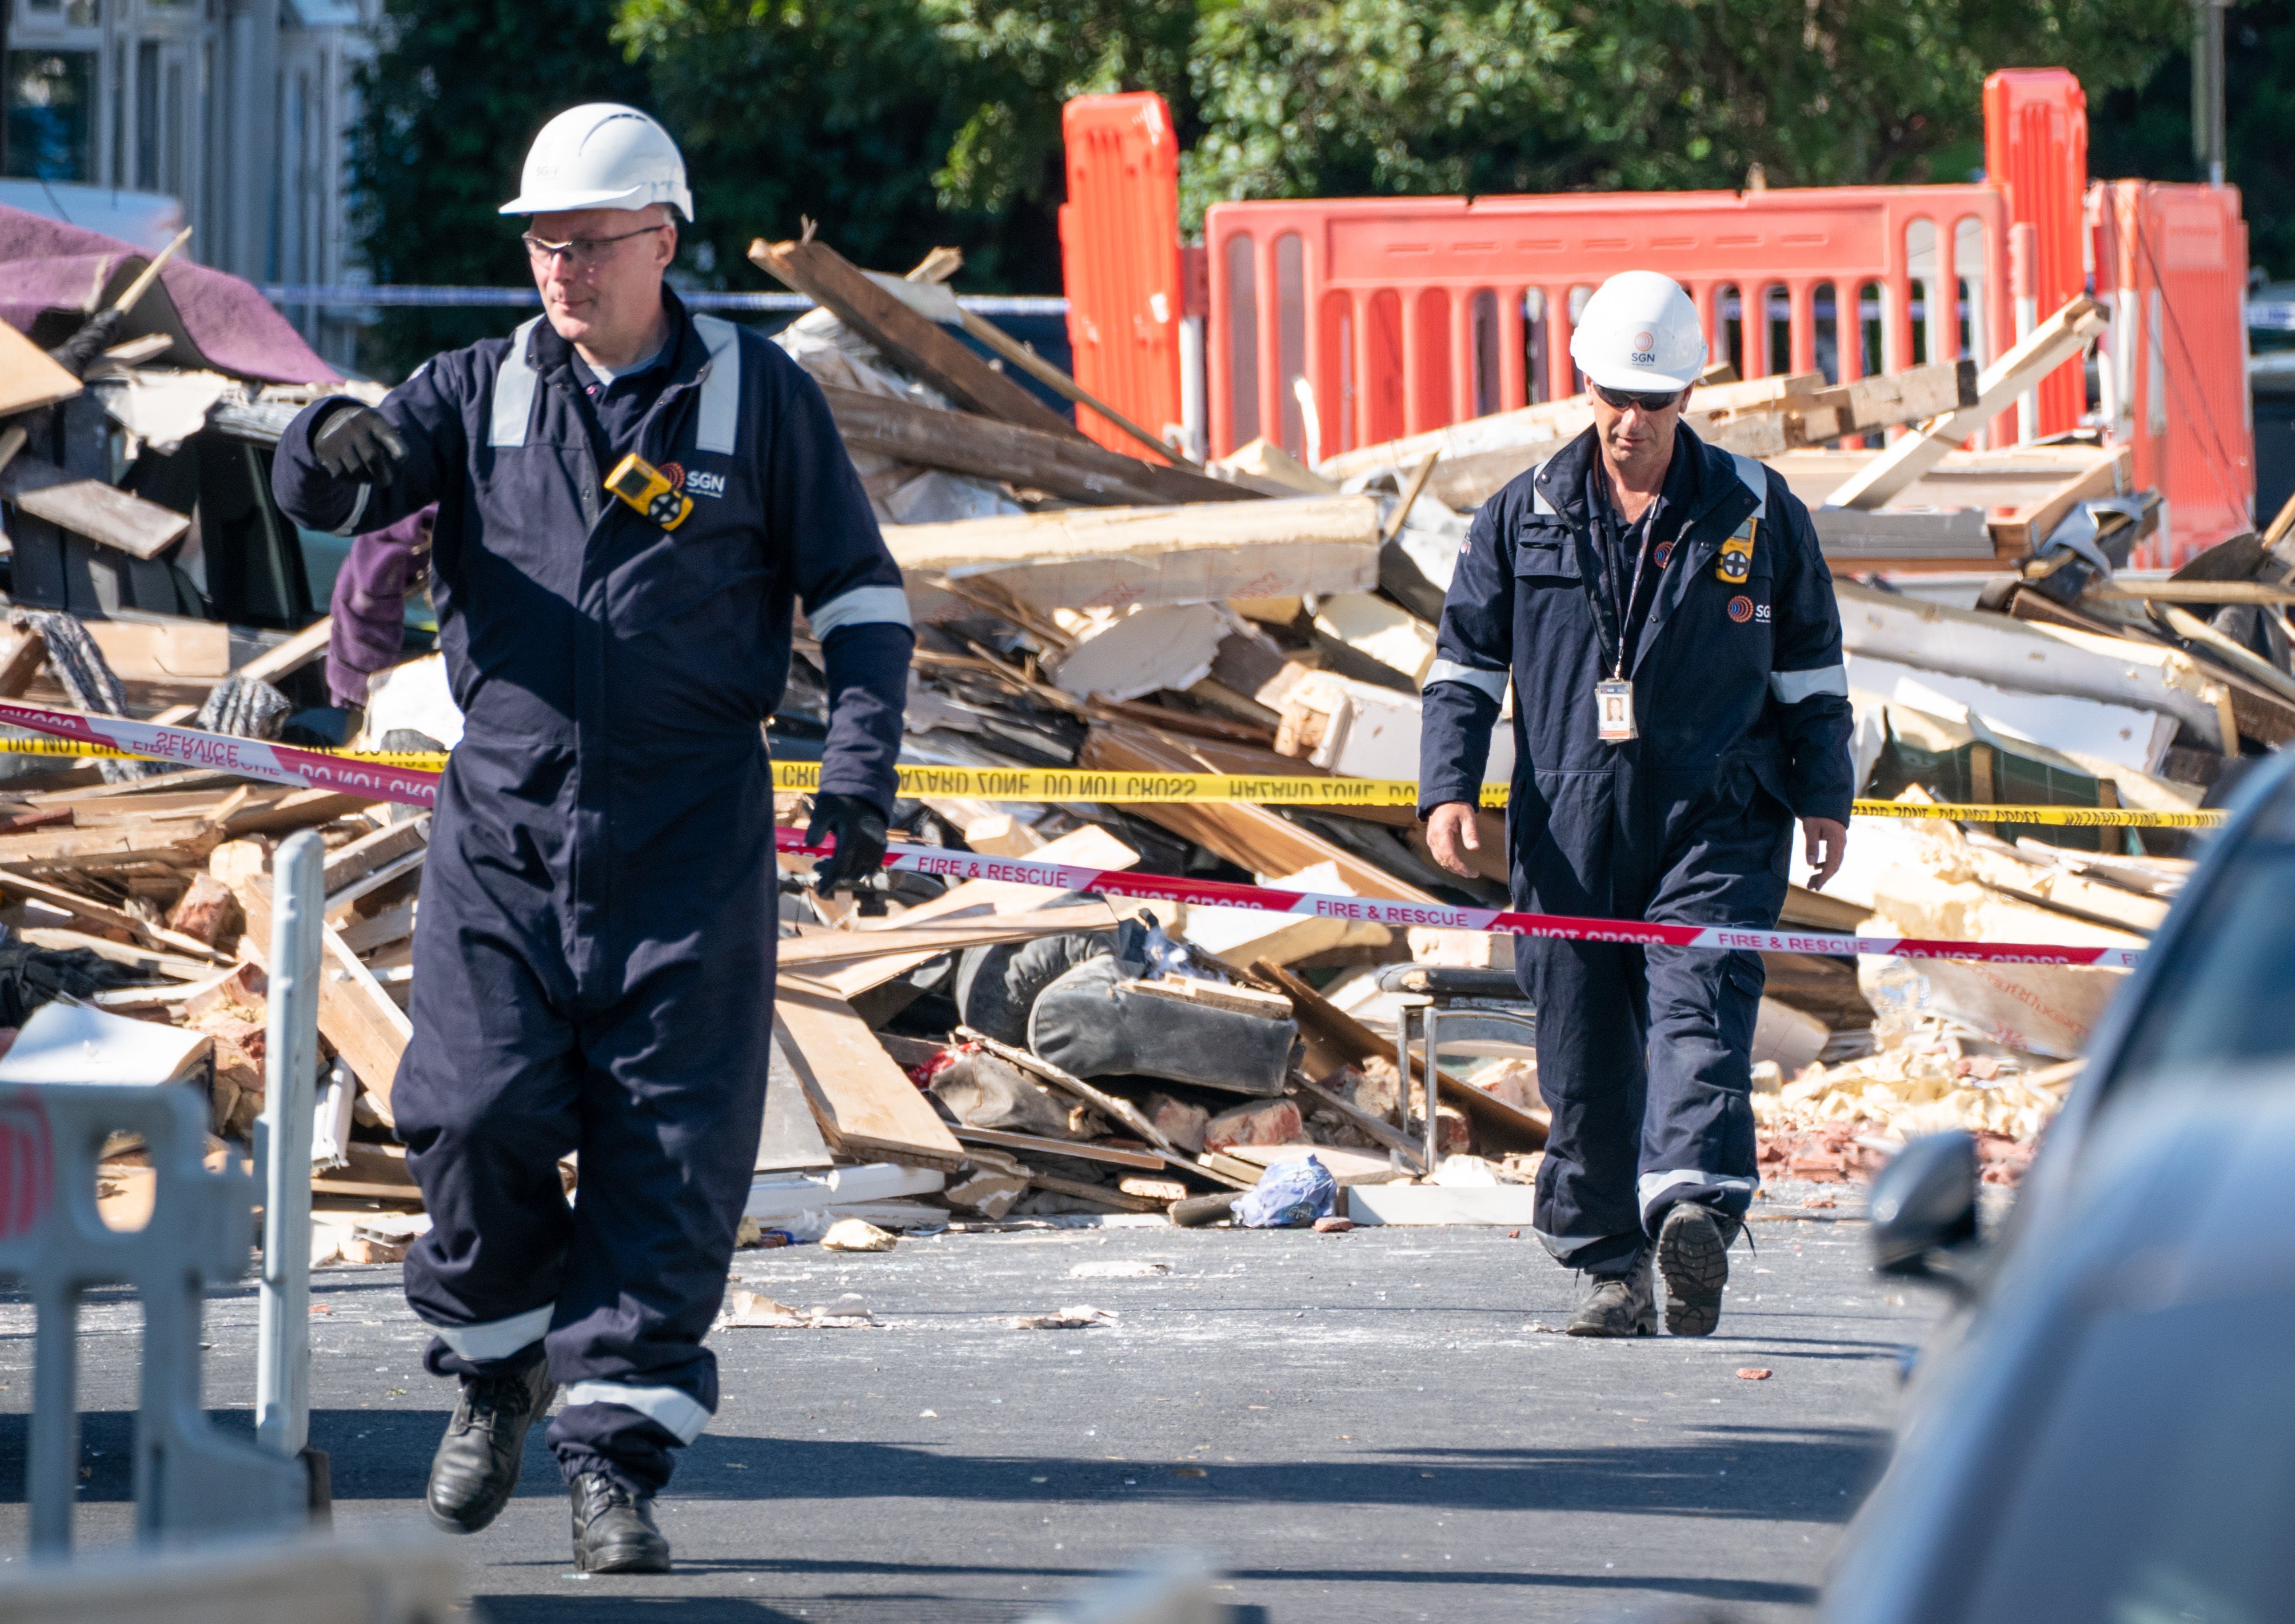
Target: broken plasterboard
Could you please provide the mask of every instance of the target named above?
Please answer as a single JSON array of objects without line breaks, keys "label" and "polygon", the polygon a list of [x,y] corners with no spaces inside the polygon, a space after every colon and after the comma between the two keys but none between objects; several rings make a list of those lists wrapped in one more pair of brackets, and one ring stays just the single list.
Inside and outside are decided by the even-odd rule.
[{"label": "broken plasterboard", "polygon": [[1148,608],[1120,618],[1064,657],[1050,675],[1052,682],[1064,691],[1081,697],[1098,695],[1114,700],[1131,699],[1165,689],[1184,690],[1209,675],[1221,643],[1237,628],[1233,616],[1217,604],[1201,603]]},{"label": "broken plasterboard", "polygon": [[[1276,744],[1278,753],[1303,757],[1337,776],[1413,780],[1419,777],[1422,697],[1328,673],[1316,672],[1301,678],[1286,694]],[[1485,780],[1509,781],[1515,759],[1509,702],[1491,732]]]},{"label": "broken plasterboard", "polygon": [[213,1038],[208,1034],[156,1022],[127,1017],[60,998],[43,1005],[31,1013],[0,1061],[0,1084],[103,1083],[163,1084],[188,1078],[213,1050]]},{"label": "broken plasterboard", "polygon": [[1868,655],[1850,653],[1846,660],[1850,687],[1952,722],[1979,719],[1996,734],[2059,750],[2073,751],[2145,772],[2158,772],[2179,726],[2175,717],[2133,706],[2065,695],[2012,689],[1972,677],[1924,669]]}]

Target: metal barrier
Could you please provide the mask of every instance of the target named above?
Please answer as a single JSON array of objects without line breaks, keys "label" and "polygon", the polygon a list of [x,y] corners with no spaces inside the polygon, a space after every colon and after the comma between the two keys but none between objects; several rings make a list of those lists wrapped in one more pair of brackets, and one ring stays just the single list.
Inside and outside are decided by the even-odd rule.
[{"label": "metal barrier", "polygon": [[273,934],[267,967],[266,1089],[264,1111],[257,1125],[257,1158],[265,1186],[257,1396],[257,1442],[275,1454],[305,1461],[314,1491],[325,1482],[326,1461],[307,1450],[312,1147],[318,1065],[316,1023],[323,930],[324,840],[314,831],[305,830],[284,841],[274,858]]},{"label": "metal barrier", "polygon": [[[1081,387],[1159,435],[1183,422],[1180,354],[1183,310],[1178,191],[1178,143],[1168,109],[1160,94],[1145,92],[1076,97],[1062,109],[1068,198],[1058,214],[1074,376]],[[1079,431],[1111,449],[1138,455],[1137,442],[1090,409],[1078,407]]]},{"label": "metal barrier", "polygon": [[396,1539],[345,1546],[315,1540],[232,1541],[210,1550],[151,1552],[15,1569],[0,1594],[0,1624],[449,1624],[470,1616],[459,1556],[445,1539]]},{"label": "metal barrier", "polygon": [[[143,1312],[141,1391],[132,1465],[138,1538],[144,1542],[284,1532],[304,1525],[313,1503],[313,1475],[301,1459],[307,1428],[308,1166],[314,1073],[318,921],[323,842],[307,831],[282,846],[276,872],[284,878],[274,934],[265,1130],[257,1141],[269,1171],[257,1448],[218,1433],[201,1403],[200,1303],[208,1284],[240,1278],[248,1269],[255,1183],[228,1159],[216,1170],[205,1165],[207,1101],[188,1087],[108,1084],[0,1086],[0,1277],[21,1284],[36,1307],[35,1359],[26,1487],[33,1553],[52,1557],[69,1552],[78,1467],[78,1310],[88,1289],[125,1284],[135,1289]],[[96,1208],[97,1171],[108,1140],[118,1131],[140,1135],[154,1176],[154,1204],[143,1228],[113,1230]]]},{"label": "metal barrier", "polygon": [[2166,499],[2158,534],[2136,561],[2153,567],[2172,567],[2253,524],[2255,468],[2244,313],[2247,245],[2239,191],[2233,187],[2123,181],[2097,184],[2089,192],[2087,215],[2095,234],[2096,292],[2112,312],[2112,326],[2099,347],[2102,411],[2111,437],[2132,445],[2136,486],[2160,489]]},{"label": "metal barrier", "polygon": [[1728,358],[1745,378],[1817,371],[1836,381],[1966,355],[1986,364],[2011,343],[2007,203],[1992,186],[1960,185],[1634,194],[1248,201],[1214,205],[1207,213],[1211,441],[1220,453],[1262,435],[1309,460],[1578,391],[1567,346],[1573,318],[1594,287],[1620,270],[1648,267],[1677,278],[1698,303],[1716,361]]},{"label": "metal barrier", "polygon": [[[69,1550],[78,1467],[78,1308],[86,1291],[102,1285],[133,1285],[143,1305],[142,1383],[133,1464],[138,1537],[144,1540],[285,1530],[303,1522],[307,1501],[306,1475],[298,1464],[215,1432],[201,1406],[200,1303],[207,1283],[240,1278],[249,1266],[253,1182],[233,1167],[204,1167],[205,1101],[191,1089],[168,1086],[74,1084],[0,1087],[0,1275],[21,1284],[37,1309],[35,1361],[26,1487],[33,1552],[55,1556]],[[108,1137],[118,1130],[142,1135],[154,1171],[155,1196],[151,1220],[140,1231],[112,1231],[95,1208],[97,1166]]]},{"label": "metal barrier", "polygon": [[[2088,252],[2084,206],[2087,185],[2086,95],[2076,77],[2062,68],[2004,69],[1989,76],[1983,89],[1987,181],[2004,191],[2013,224],[2032,229],[2029,276],[2015,290],[2014,334],[2021,338],[2037,320],[2085,290]],[[2020,439],[2058,434],[2078,428],[2087,409],[2084,367],[2073,360],[2040,382],[2030,424],[2020,426]]]}]

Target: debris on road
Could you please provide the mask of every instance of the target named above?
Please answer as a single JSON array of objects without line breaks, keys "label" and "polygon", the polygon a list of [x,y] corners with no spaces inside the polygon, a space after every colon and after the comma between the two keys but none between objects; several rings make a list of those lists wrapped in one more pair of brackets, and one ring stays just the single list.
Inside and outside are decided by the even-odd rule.
[{"label": "debris on road", "polygon": [[1050,1313],[1015,1318],[1011,1322],[1014,1328],[1027,1330],[1054,1330],[1085,1329],[1112,1325],[1118,1318],[1115,1313],[1089,1305],[1077,1305]]}]

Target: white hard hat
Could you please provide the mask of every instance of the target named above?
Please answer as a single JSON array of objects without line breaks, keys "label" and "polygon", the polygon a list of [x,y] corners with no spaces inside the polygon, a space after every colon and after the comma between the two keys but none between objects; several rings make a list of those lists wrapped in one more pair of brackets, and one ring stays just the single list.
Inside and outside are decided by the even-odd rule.
[{"label": "white hard hat", "polygon": [[675,143],[654,118],[633,108],[612,103],[590,103],[571,108],[551,119],[537,135],[526,158],[519,196],[500,208],[502,215],[529,215],[597,208],[637,209],[656,203],[668,203],[692,220],[692,201],[682,159]]},{"label": "white hard hat", "polygon": [[1677,282],[1660,273],[1636,270],[1611,276],[1589,299],[1572,335],[1571,356],[1591,383],[1614,389],[1651,393],[1689,387],[1704,368],[1708,352],[1697,313],[1690,298]]}]

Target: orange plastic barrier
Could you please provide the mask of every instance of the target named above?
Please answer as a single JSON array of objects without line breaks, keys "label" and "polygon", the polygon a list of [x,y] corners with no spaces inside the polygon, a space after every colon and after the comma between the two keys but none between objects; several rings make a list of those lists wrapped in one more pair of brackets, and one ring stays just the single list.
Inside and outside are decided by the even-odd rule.
[{"label": "orange plastic barrier", "polygon": [[2090,190],[2087,214],[2095,233],[2097,296],[2111,306],[2113,324],[2098,357],[2104,415],[2112,438],[2132,445],[2136,486],[2160,489],[2167,503],[2160,531],[2140,562],[2168,567],[2252,525],[2256,484],[2244,312],[2248,240],[2237,188],[2122,181],[2098,184]]},{"label": "orange plastic barrier", "polygon": [[[2087,250],[2084,204],[2087,186],[2086,99],[2078,79],[2065,69],[2004,69],[1989,76],[1984,87],[1987,178],[2006,195],[2012,222],[2033,227],[2035,249],[2029,292],[2017,289],[2018,298],[2030,298],[2030,307],[2017,309],[2018,331],[2058,308],[2086,288]],[[2037,437],[2062,433],[2077,428],[2087,405],[2083,367],[2070,361],[2043,380],[2038,391]]]},{"label": "orange plastic barrier", "polygon": [[[1154,434],[1181,419],[1180,328],[1183,306],[1178,197],[1178,146],[1168,108],[1154,92],[1081,96],[1066,102],[1062,117],[1068,200],[1058,215],[1074,377],[1079,385]],[[1139,455],[1139,442],[1085,407],[1077,408],[1078,427],[1084,435],[1115,450]]]},{"label": "orange plastic barrier", "polygon": [[1617,271],[1648,267],[1676,277],[1699,304],[1715,359],[1730,358],[1744,378],[1819,371],[1835,381],[1968,354],[1984,364],[2013,342],[2007,269],[2009,214],[2001,192],[1987,185],[1630,194],[1245,201],[1213,205],[1205,226],[1211,310],[1207,344],[1212,449],[1221,454],[1262,435],[1310,459],[1578,391],[1567,348],[1572,320],[1593,288]]}]

